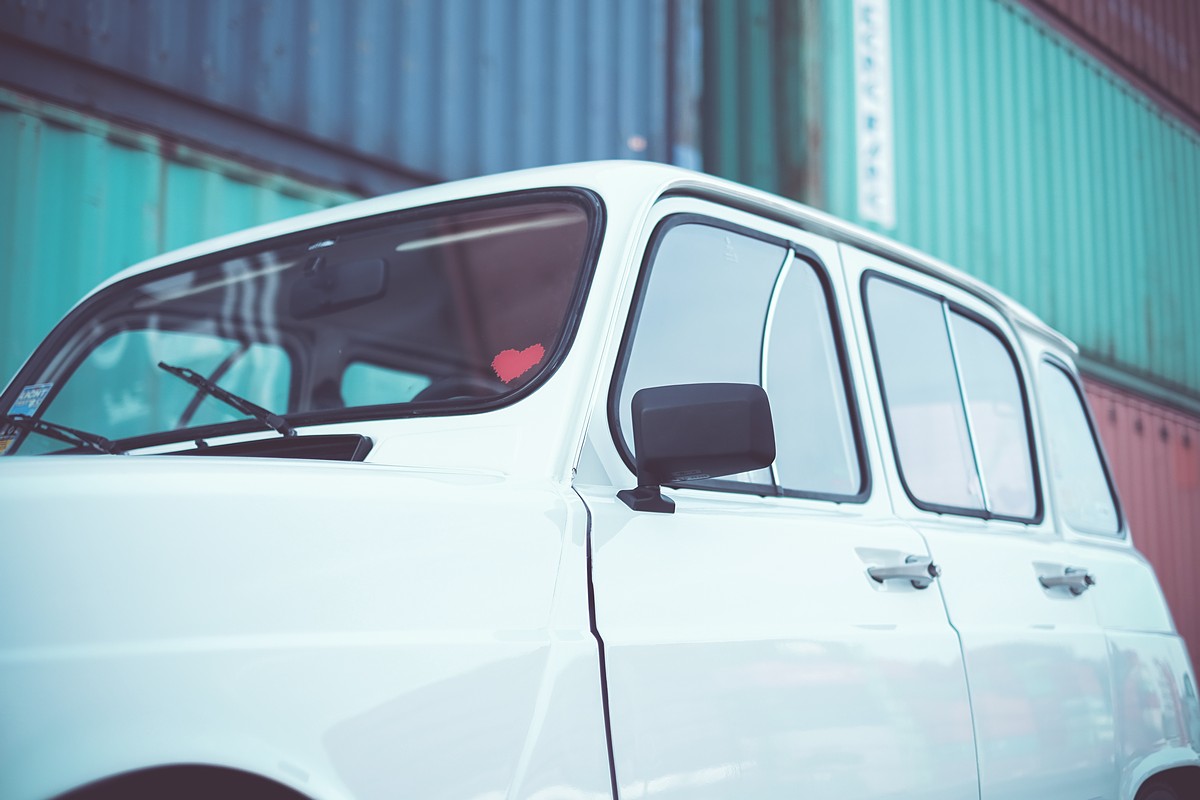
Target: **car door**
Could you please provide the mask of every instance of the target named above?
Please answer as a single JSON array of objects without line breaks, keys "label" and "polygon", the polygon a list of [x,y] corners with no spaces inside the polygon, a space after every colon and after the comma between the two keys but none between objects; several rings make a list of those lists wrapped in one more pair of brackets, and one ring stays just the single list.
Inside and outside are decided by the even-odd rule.
[{"label": "car door", "polygon": [[[840,326],[847,310],[838,286],[838,248],[822,238],[697,199],[673,198],[657,203],[627,325],[612,361],[614,376],[607,404],[593,416],[575,484],[591,513],[591,564],[597,629],[603,645],[616,784],[621,798],[645,797],[963,798],[977,796],[974,744],[962,657],[934,580],[923,569],[929,551],[914,528],[894,519],[878,471],[875,425],[861,413],[862,370]],[[674,513],[636,512],[616,497],[618,490],[634,485],[629,410],[632,394],[641,387],[703,382],[763,384],[771,401],[779,456],[770,469],[662,490],[674,501]],[[911,575],[875,580],[879,567]]]},{"label": "car door", "polygon": [[1032,384],[1012,329],[1003,314],[975,294],[845,245],[841,246],[859,334],[871,340],[873,367],[865,380],[879,419],[885,420],[886,475],[897,514],[919,531],[942,570],[939,586],[962,644],[970,689],[983,800],[1037,797],[1088,800],[1116,797],[1113,705],[1106,643],[1094,609],[1089,552],[1063,537],[1047,514],[1042,491],[1044,470],[1028,387]]}]

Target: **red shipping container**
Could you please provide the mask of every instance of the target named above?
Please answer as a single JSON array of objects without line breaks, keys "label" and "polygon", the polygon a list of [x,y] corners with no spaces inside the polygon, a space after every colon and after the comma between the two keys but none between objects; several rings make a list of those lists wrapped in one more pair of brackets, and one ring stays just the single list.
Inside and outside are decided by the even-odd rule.
[{"label": "red shipping container", "polygon": [[1092,379],[1086,379],[1086,391],[1132,533],[1135,546],[1152,562],[1173,614],[1177,629],[1187,642],[1193,665],[1200,664],[1200,418],[1177,410],[1132,392]]},{"label": "red shipping container", "polygon": [[1143,90],[1164,100],[1195,127],[1200,119],[1200,4],[1192,0],[1025,0],[1026,5],[1038,12],[1083,47]]}]

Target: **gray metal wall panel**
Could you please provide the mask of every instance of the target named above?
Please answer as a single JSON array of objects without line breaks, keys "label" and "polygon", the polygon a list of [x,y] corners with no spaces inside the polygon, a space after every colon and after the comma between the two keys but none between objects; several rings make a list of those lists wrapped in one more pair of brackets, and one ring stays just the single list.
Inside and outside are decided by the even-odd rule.
[{"label": "gray metal wall panel", "polygon": [[451,178],[564,161],[604,158],[671,159],[667,0],[83,0],[0,0],[0,32],[241,113],[425,173]]}]

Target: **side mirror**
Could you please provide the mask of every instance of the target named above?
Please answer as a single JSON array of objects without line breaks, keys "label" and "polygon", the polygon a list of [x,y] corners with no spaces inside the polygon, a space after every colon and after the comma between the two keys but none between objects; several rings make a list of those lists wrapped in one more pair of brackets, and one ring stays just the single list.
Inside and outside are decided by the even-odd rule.
[{"label": "side mirror", "polygon": [[756,385],[713,383],[656,387],[639,390],[632,399],[632,420],[638,487],[618,492],[618,497],[634,510],[674,513],[674,502],[660,493],[661,484],[701,480],[758,469],[771,465],[776,455],[773,426],[768,399],[762,388]]}]

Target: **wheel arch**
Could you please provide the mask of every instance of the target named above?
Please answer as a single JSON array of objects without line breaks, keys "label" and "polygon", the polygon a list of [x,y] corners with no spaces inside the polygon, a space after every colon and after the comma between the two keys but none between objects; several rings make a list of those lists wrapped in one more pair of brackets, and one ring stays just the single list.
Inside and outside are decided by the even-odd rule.
[{"label": "wheel arch", "polygon": [[1179,798],[1189,798],[1200,797],[1200,766],[1184,766],[1164,770],[1146,777],[1139,787],[1135,795],[1135,800],[1156,800],[1154,793],[1155,789],[1164,785],[1174,791]]},{"label": "wheel arch", "polygon": [[208,764],[189,763],[164,765],[122,772],[90,782],[57,795],[53,800],[129,800],[133,798],[171,797],[180,800],[198,800],[215,797],[244,797],[256,800],[309,800],[309,796],[274,779],[243,770]]}]

